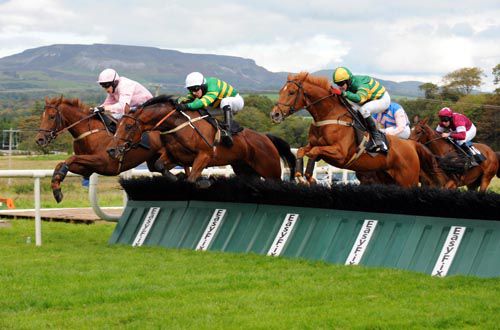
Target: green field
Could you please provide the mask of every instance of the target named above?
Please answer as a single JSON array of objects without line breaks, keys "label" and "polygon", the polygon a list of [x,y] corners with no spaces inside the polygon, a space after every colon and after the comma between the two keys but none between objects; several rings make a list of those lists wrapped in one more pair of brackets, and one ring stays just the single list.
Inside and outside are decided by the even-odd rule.
[{"label": "green field", "polygon": [[163,249],[159,248],[120,246],[109,246],[107,242],[115,226],[111,224],[79,225],[60,223],[43,223],[43,247],[26,244],[26,236],[33,236],[33,221],[10,221],[11,227],[0,229],[0,329],[161,328],[231,329],[236,328],[282,329],[299,328],[367,328],[371,329],[386,328],[456,328],[495,329],[500,323],[500,279],[483,279],[459,276],[444,278],[434,278],[427,275],[396,270],[346,266],[265,256]]}]

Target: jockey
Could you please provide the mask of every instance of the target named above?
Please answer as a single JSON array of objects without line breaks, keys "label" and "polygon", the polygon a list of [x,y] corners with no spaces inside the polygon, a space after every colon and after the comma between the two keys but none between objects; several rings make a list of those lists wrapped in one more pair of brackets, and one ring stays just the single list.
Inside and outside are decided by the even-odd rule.
[{"label": "jockey", "polygon": [[374,142],[372,149],[378,148],[383,152],[389,151],[382,135],[378,130],[372,115],[386,110],[390,105],[391,99],[389,94],[384,87],[376,80],[368,76],[353,75],[347,67],[337,67],[333,74],[333,80],[338,87],[342,90],[342,94],[351,104],[354,103],[356,109],[361,113],[367,124],[369,132]]},{"label": "jockey", "polygon": [[116,71],[108,68],[102,71],[99,76],[97,82],[105,89],[107,96],[104,102],[100,106],[93,109],[93,112],[109,111],[115,119],[119,119],[123,116],[126,104],[132,107],[142,104],[153,97],[151,93],[143,86],[139,83],[135,81],[122,76],[121,78]]},{"label": "jockey", "polygon": [[[472,160],[472,165],[476,165],[484,160],[484,156],[475,148],[468,145],[468,143],[476,136],[476,126],[466,116],[458,113],[454,113],[450,108],[446,107],[440,110],[438,114],[440,122],[436,128],[436,131],[444,138],[451,138],[457,145],[461,147]],[[451,132],[444,132],[446,128]]]},{"label": "jockey", "polygon": [[410,126],[410,122],[406,113],[402,106],[395,102],[391,102],[389,107],[385,111],[372,115],[375,120],[381,129],[379,130],[389,135],[394,135],[400,138],[404,139],[408,139],[411,133]]},{"label": "jockey", "polygon": [[192,72],[186,76],[185,86],[189,92],[185,97],[179,98],[176,108],[179,111],[205,109],[209,108],[216,109],[221,108],[224,114],[224,129],[221,129],[222,136],[221,139],[224,144],[229,147],[233,144],[231,134],[232,118],[233,114],[241,110],[244,106],[244,100],[236,90],[230,85],[223,81],[213,77],[209,77],[205,78],[200,72]]}]

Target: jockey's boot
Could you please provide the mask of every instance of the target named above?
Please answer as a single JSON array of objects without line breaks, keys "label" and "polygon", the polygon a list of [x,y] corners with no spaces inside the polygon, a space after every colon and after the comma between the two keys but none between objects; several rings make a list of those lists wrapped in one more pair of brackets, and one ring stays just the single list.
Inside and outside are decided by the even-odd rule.
[{"label": "jockey's boot", "polygon": [[232,111],[229,105],[225,105],[222,109],[224,113],[224,129],[221,129],[221,140],[224,145],[228,147],[230,147],[233,145],[233,141],[231,133],[232,123]]},{"label": "jockey's boot", "polygon": [[384,141],[382,133],[377,129],[376,123],[373,117],[369,116],[369,117],[365,118],[366,124],[367,122],[367,127],[371,137],[373,140],[373,145],[369,146],[371,150],[368,151],[374,151],[378,148],[381,152],[385,153],[389,152],[386,144]]},{"label": "jockey's boot", "polygon": [[473,144],[470,148],[473,152],[474,156],[474,158],[478,164],[480,164],[487,159],[486,158]]},{"label": "jockey's boot", "polygon": [[116,123],[109,118],[106,114],[100,114],[104,124],[108,128],[109,132],[114,134],[115,133],[117,128]]},{"label": "jockey's boot", "polygon": [[463,149],[469,158],[471,166],[477,166],[479,165],[475,158],[474,152],[472,150],[466,143],[463,143],[460,147]]}]

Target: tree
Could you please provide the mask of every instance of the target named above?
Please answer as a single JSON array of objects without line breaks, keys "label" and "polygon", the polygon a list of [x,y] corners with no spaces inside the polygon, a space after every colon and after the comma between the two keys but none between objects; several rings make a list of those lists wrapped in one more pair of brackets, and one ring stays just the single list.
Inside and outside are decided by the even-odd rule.
[{"label": "tree", "polygon": [[458,90],[461,94],[466,95],[470,94],[474,88],[478,88],[482,83],[481,76],[484,76],[483,70],[476,67],[470,68],[464,68],[456,70],[444,76],[443,79],[445,86],[452,90]]},{"label": "tree", "polygon": [[[500,64],[498,64],[493,68],[492,72],[494,76],[494,83],[495,85],[500,84]],[[495,91],[496,94],[500,94],[500,88],[497,88]]]},{"label": "tree", "polygon": [[435,84],[428,82],[429,83],[425,83],[419,86],[419,89],[424,92],[426,100],[427,99],[437,99],[439,94],[439,87]]},{"label": "tree", "polygon": [[494,76],[494,83],[495,85],[500,83],[500,64],[498,64],[493,68],[492,72]]}]

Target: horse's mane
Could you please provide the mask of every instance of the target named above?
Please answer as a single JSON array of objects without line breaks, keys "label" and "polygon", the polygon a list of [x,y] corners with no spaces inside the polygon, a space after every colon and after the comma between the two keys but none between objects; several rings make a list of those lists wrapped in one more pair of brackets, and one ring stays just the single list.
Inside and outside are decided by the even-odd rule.
[{"label": "horse's mane", "polygon": [[290,77],[289,76],[289,80],[295,80],[306,81],[312,84],[327,90],[329,90],[331,86],[327,78],[323,77],[314,76],[312,75],[308,72],[301,72],[297,74]]},{"label": "horse's mane", "polygon": [[160,95],[155,97],[154,97],[145,102],[140,106],[143,108],[149,106],[150,106],[161,103],[169,103],[174,106],[176,101],[174,96],[170,95]]},{"label": "horse's mane", "polygon": [[81,102],[78,98],[70,99],[66,99],[64,98],[62,102],[64,104],[69,105],[67,106],[72,106],[76,107],[81,108],[84,106],[83,102]]}]

